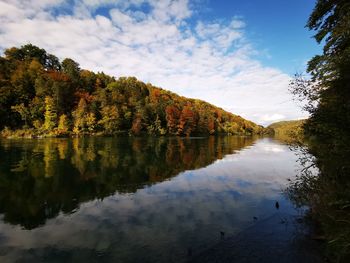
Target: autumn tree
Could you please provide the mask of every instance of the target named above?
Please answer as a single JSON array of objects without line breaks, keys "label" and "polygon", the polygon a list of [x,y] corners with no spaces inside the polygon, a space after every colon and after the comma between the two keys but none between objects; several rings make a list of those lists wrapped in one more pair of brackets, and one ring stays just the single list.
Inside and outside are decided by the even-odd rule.
[{"label": "autumn tree", "polygon": [[167,127],[170,134],[176,134],[178,130],[178,126],[181,112],[180,111],[177,107],[173,105],[170,105],[166,107],[166,113]]},{"label": "autumn tree", "polygon": [[103,128],[107,134],[112,134],[118,131],[119,131],[120,125],[120,119],[118,109],[115,105],[111,105],[113,106],[106,106],[102,107],[101,112],[101,120],[98,122]]},{"label": "autumn tree", "polygon": [[86,116],[86,122],[87,130],[91,133],[95,131],[96,130],[97,122],[95,114],[91,112],[89,112]]},{"label": "autumn tree", "polygon": [[81,98],[77,107],[73,113],[74,124],[73,131],[74,133],[78,134],[86,131],[87,127],[86,121],[87,113],[88,113],[86,101],[84,98]]},{"label": "autumn tree", "polygon": [[133,121],[131,129],[132,134],[137,135],[139,135],[141,133],[142,127],[142,121],[140,116],[138,114]]},{"label": "autumn tree", "polygon": [[52,97],[47,96],[46,98],[45,96],[45,116],[44,129],[49,132],[50,132],[56,127],[57,121],[57,114],[55,105],[54,101]]},{"label": "autumn tree", "polygon": [[195,131],[198,119],[198,116],[196,112],[192,109],[191,105],[186,105],[181,112],[178,128],[178,134],[183,135],[189,136]]},{"label": "autumn tree", "polygon": [[66,134],[68,132],[69,128],[69,121],[67,115],[63,114],[59,117],[58,127],[57,129],[59,134]]}]

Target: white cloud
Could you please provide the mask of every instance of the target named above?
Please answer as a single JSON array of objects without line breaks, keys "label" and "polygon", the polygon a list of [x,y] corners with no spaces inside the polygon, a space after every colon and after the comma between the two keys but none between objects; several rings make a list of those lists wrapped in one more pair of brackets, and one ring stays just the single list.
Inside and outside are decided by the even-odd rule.
[{"label": "white cloud", "polygon": [[113,9],[110,11],[110,15],[112,20],[115,25],[121,28],[127,27],[133,23],[133,21],[132,17],[131,17],[117,9]]},{"label": "white cloud", "polygon": [[272,121],[272,122],[284,119],[285,117],[284,115],[275,113],[273,114],[266,114],[262,116],[262,120],[268,122]]},{"label": "white cloud", "polygon": [[[61,58],[70,57],[80,63],[81,67],[104,72],[117,76],[130,75],[186,96],[203,99],[261,124],[266,124],[274,120],[299,118],[304,116],[293,102],[287,90],[290,77],[277,69],[265,67],[254,58],[258,52],[245,37],[246,24],[241,19],[234,17],[229,21],[220,20],[208,21],[195,20],[188,0],[135,0],[121,1],[99,0],[75,0],[72,7],[67,7],[67,2],[60,0],[47,1],[28,0],[0,1],[0,49],[32,43],[41,47]],[[108,13],[97,13],[100,7],[107,8]],[[71,13],[61,11],[71,9]]]}]

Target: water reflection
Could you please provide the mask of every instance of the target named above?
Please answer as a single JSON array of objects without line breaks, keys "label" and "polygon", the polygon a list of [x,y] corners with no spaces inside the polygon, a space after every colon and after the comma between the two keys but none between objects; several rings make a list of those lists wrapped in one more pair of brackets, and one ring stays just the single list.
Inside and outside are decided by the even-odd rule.
[{"label": "water reflection", "polygon": [[225,155],[241,149],[253,143],[252,139],[247,138],[219,137],[212,137],[205,139],[159,138],[138,139],[126,138],[93,138],[26,140],[16,141],[6,140],[1,143],[0,154],[1,161],[0,176],[0,213],[4,213],[4,221],[14,224],[19,224],[26,228],[30,229],[45,223],[46,219],[54,217],[60,212],[68,213],[77,209],[80,203],[97,198],[101,199],[114,193],[132,193],[144,186],[163,181],[176,175],[183,171],[195,169],[206,166]]},{"label": "water reflection", "polygon": [[253,217],[263,218],[275,212],[275,199],[280,201],[281,211],[290,209],[288,203],[281,199],[280,192],[286,183],[286,179],[295,175],[296,158],[287,147],[269,139],[254,141],[253,139],[232,137],[192,139],[163,138],[159,139],[101,138],[62,140],[22,141],[1,141],[0,198],[2,219],[5,223],[0,222],[0,261],[51,262],[177,262],[186,261],[189,249],[195,253],[211,246],[219,240],[221,230],[230,236],[253,223]]}]

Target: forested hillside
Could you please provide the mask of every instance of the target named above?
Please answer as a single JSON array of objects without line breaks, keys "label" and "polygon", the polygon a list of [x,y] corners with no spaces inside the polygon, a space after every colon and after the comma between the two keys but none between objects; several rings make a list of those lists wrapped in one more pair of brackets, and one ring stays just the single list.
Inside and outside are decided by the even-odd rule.
[{"label": "forested hillside", "polygon": [[282,137],[287,139],[289,138],[295,140],[296,140],[303,136],[304,130],[303,131],[303,126],[306,120],[292,120],[290,121],[282,121],[273,123],[268,126],[267,129],[273,131],[272,133],[276,136],[278,137]]},{"label": "forested hillside", "polygon": [[252,122],[200,100],[189,99],[142,82],[133,77],[123,77],[116,79],[101,72],[97,73],[80,68],[79,64],[70,58],[66,58],[61,63],[57,57],[34,45],[28,44],[19,48],[13,47],[5,50],[4,56],[0,57],[0,128],[3,136],[59,136],[93,134],[111,135],[122,132],[126,132],[137,135],[145,133],[157,135],[176,135],[185,136],[201,134],[206,135],[222,133],[246,135],[256,133],[262,133],[264,129]]}]

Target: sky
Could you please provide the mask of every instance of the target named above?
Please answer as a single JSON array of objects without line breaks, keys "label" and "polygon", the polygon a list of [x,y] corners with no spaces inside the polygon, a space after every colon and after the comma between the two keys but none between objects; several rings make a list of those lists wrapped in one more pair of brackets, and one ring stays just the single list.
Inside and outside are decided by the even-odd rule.
[{"label": "sky", "polygon": [[288,83],[295,73],[304,71],[308,60],[323,50],[312,38],[313,32],[309,32],[305,27],[308,17],[314,6],[315,0],[234,0],[228,1],[218,0],[30,0],[0,0],[0,54],[7,48],[32,43],[63,59],[67,57],[74,59],[82,68],[96,71],[102,71],[115,77],[134,76],[140,80],[191,98],[201,99],[262,125],[278,121],[304,118],[308,115],[294,99],[288,90]]}]

